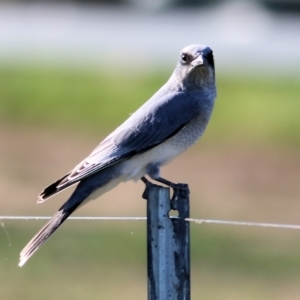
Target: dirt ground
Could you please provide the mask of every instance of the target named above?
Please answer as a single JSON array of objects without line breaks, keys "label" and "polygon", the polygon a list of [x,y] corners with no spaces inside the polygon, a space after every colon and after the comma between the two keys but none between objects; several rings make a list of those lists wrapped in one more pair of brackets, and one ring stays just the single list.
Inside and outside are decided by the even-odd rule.
[{"label": "dirt ground", "polygon": [[[203,218],[300,224],[300,186],[299,182],[300,174],[300,153],[297,149],[267,146],[239,145],[232,143],[225,145],[219,145],[205,142],[205,138],[193,148],[162,169],[162,175],[175,182],[185,182],[189,184],[191,191],[191,216],[197,218]],[[71,169],[96,146],[103,136],[87,136],[82,133],[77,134],[66,131],[55,132],[50,130],[34,128],[25,128],[2,125],[0,129],[2,139],[0,146],[0,163],[2,172],[0,173],[1,191],[1,215],[51,215],[69,195],[70,189],[58,195],[42,205],[36,205],[37,194],[48,184]],[[135,183],[129,182],[119,186],[105,195],[100,199],[83,207],[78,211],[76,215],[128,216],[145,215],[145,202],[140,198],[144,187],[141,182]]]}]

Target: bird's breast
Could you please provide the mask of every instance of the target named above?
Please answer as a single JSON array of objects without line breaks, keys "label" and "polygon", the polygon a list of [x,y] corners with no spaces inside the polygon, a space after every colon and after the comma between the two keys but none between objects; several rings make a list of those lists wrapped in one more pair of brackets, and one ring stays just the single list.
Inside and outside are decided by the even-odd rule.
[{"label": "bird's breast", "polygon": [[156,164],[159,166],[165,165],[172,160],[182,153],[195,143],[202,135],[206,127],[208,120],[200,114],[189,121],[186,126],[182,128],[179,132],[164,142],[141,154],[136,155],[130,159],[123,162],[122,169],[122,174],[124,174],[127,180],[133,179],[137,180],[146,174],[146,168],[148,164]]}]

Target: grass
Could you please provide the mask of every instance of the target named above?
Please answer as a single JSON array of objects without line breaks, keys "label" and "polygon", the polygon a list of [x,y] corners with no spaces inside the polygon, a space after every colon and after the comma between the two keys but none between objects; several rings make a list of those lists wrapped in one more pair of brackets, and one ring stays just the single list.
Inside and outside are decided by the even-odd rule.
[{"label": "grass", "polygon": [[[26,68],[14,68],[0,68],[0,79],[2,86],[0,93],[0,117],[2,121],[22,125],[49,127],[64,127],[76,130],[97,131],[112,129],[123,121],[156,91],[168,78],[169,72],[161,71],[138,74],[113,73],[103,70],[98,72],[90,71]],[[222,140],[231,139],[256,142],[299,144],[298,132],[300,128],[300,120],[298,112],[300,111],[300,87],[297,76],[287,78],[235,76],[227,77],[220,75],[217,79],[218,97],[212,120],[209,127],[210,133],[208,138],[212,140]]]}]

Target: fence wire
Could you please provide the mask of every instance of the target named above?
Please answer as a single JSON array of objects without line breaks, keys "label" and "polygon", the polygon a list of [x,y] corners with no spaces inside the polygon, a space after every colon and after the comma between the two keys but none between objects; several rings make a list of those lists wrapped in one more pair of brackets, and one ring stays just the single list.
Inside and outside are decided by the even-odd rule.
[{"label": "fence wire", "polygon": [[[289,229],[300,230],[300,225],[294,224],[280,224],[272,223],[250,222],[236,221],[220,220],[204,219],[186,218],[185,221],[198,224],[206,224],[227,225],[240,226],[261,227],[266,228]],[[86,216],[88,217],[82,216],[74,216],[67,219],[72,220],[76,220],[99,221],[144,221],[148,219],[145,217],[112,217]],[[51,216],[0,216],[0,220],[47,220],[51,219]],[[179,218],[174,216],[170,216],[170,218]]]}]

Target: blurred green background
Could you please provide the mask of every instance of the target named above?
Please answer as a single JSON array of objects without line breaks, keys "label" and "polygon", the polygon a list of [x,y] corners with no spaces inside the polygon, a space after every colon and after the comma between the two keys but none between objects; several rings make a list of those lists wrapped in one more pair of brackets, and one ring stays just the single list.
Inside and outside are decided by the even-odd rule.
[{"label": "blurred green background", "polygon": [[[218,96],[213,116],[205,134],[197,145],[162,170],[162,174],[172,181],[189,183],[191,191],[191,217],[228,220],[299,224],[300,194],[299,112],[300,78],[299,65],[300,59],[297,47],[300,24],[296,16],[287,13],[276,15],[257,4],[222,3],[207,7],[174,8],[171,1],[155,6],[143,6],[126,3],[113,6],[73,4],[55,5],[36,3],[0,3],[0,37],[2,41],[0,52],[0,126],[1,138],[0,149],[1,215],[52,215],[70,193],[69,189],[42,205],[36,205],[36,197],[42,188],[69,170],[89,153],[109,133],[141,105],[167,80],[174,68],[179,51],[186,45],[197,42],[209,44],[213,48],[216,61]],[[19,251],[43,225],[44,221],[0,221],[0,299],[147,299],[146,230],[144,221],[68,221],[34,256],[23,268],[17,268]],[[192,299],[300,299],[300,239],[298,230],[270,229],[191,224]],[[145,201],[141,198],[143,183],[126,183],[79,210],[75,215],[92,216],[145,216]]]}]

